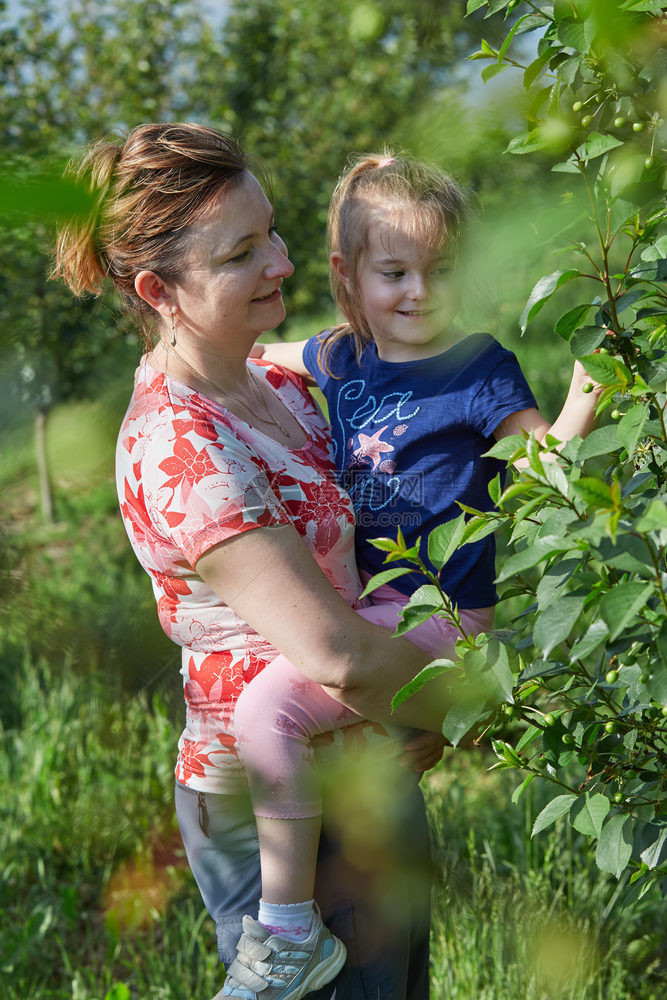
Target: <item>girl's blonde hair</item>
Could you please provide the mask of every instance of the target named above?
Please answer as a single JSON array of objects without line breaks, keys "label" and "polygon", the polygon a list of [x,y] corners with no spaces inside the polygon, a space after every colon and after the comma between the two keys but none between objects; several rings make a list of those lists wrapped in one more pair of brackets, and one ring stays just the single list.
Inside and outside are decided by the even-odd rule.
[{"label": "girl's blonde hair", "polygon": [[346,264],[349,288],[334,268],[330,269],[331,288],[334,300],[346,321],[332,329],[324,338],[318,354],[318,365],[331,376],[329,361],[331,352],[337,342],[346,337],[353,337],[358,361],[365,346],[373,341],[357,289],[357,271],[360,257],[367,248],[373,213],[379,208],[398,209],[402,226],[424,242],[426,248],[436,251],[446,242],[450,251],[455,249],[461,233],[468,198],[452,177],[437,167],[384,150],[383,154],[366,154],[353,159],[350,166],[339,179],[330,204],[328,222],[328,251],[342,254]]},{"label": "girl's blonde hair", "polygon": [[[152,270],[169,283],[181,278],[192,243],[192,227],[203,218],[224,190],[240,181],[250,166],[237,141],[213,128],[193,123],[140,125],[129,132],[125,139],[108,138],[83,149],[66,170],[84,182],[94,195],[94,207],[89,216],[63,225],[58,232],[52,277],[61,277],[76,295],[101,293],[104,279],[108,277],[119,292],[126,307],[139,315],[144,342],[149,346],[152,308],[138,296],[133,283],[139,270]],[[255,172],[262,169],[253,162]]]}]

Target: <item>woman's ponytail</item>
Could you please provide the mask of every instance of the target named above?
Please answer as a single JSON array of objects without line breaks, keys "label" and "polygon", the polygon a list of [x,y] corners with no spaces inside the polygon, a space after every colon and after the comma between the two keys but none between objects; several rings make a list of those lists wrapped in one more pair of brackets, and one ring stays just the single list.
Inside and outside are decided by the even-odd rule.
[{"label": "woman's ponytail", "polygon": [[105,203],[113,186],[115,168],[121,159],[123,146],[107,141],[101,141],[85,150],[82,156],[70,162],[65,174],[85,184],[93,196],[94,202],[87,216],[76,219],[63,225],[59,230],[56,243],[54,268],[51,277],[62,278],[74,293],[79,296],[87,293],[100,294],[104,280],[108,273],[108,265],[98,237],[98,230]]}]

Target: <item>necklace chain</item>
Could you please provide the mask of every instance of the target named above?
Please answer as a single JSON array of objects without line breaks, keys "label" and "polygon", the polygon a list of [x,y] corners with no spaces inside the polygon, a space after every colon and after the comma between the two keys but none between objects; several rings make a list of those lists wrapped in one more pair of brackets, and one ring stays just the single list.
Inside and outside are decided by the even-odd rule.
[{"label": "necklace chain", "polygon": [[262,402],[267,418],[262,417],[253,411],[248,403],[241,397],[229,391],[224,389],[211,379],[200,372],[172,347],[163,342],[166,352],[171,354],[201,380],[214,388],[217,392],[238,402],[253,413],[253,418],[265,424],[277,426],[285,438],[289,438],[289,433],[278,420],[270,412],[259,382],[248,366],[246,370]]}]

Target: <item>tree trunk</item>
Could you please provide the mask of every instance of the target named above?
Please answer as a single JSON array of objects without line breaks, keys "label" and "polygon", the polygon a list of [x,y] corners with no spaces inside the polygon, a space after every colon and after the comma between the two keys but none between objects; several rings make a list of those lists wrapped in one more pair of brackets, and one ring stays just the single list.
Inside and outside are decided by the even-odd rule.
[{"label": "tree trunk", "polygon": [[40,505],[42,516],[45,523],[50,524],[54,523],[53,508],[53,499],[48,467],[48,462],[46,446],[46,426],[47,410],[38,409],[36,414],[35,423],[35,440],[39,487]]}]

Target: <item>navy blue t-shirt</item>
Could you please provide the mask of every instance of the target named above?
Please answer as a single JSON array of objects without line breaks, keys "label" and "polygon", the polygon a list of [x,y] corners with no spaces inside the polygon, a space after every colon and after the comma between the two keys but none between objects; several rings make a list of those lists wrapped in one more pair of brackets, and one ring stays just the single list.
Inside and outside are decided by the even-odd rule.
[{"label": "navy blue t-shirt", "polygon": [[[374,343],[365,348],[359,365],[352,338],[344,338],[334,345],[328,362],[335,379],[320,369],[316,358],[326,331],[307,341],[302,358],[327,400],[337,467],[341,482],[351,496],[357,520],[356,547],[358,568],[373,575],[384,569],[384,553],[369,543],[373,537],[396,537],[399,525],[410,546],[421,535],[421,557],[432,570],[427,554],[428,534],[437,526],[461,513],[456,500],[483,511],[492,507],[487,486],[498,472],[504,475],[504,463],[481,456],[494,444],[493,432],[504,418],[517,411],[537,406],[515,356],[488,334],[472,334],[437,356],[406,362],[389,362],[379,359]],[[444,590],[461,609],[490,606],[498,600],[495,588],[495,543],[492,535],[457,550],[439,575]],[[392,581],[392,586],[407,596],[426,581],[415,572]]]}]

